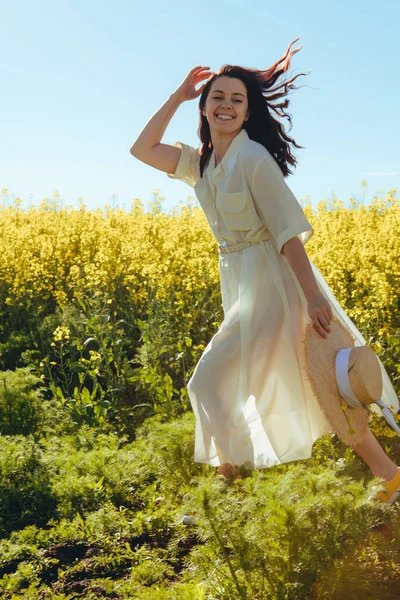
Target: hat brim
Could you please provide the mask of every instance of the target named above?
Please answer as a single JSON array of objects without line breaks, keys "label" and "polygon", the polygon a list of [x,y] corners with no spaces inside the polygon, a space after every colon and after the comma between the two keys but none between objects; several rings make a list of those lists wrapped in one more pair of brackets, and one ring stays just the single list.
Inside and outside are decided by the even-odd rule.
[{"label": "hat brim", "polygon": [[313,392],[325,417],[335,432],[346,444],[353,446],[361,441],[368,429],[369,414],[365,408],[351,407],[340,395],[336,380],[335,369],[336,354],[341,349],[355,347],[355,339],[351,332],[334,316],[330,324],[331,331],[325,339],[318,333],[312,322],[306,324],[303,342],[303,348],[305,365],[304,371]]}]

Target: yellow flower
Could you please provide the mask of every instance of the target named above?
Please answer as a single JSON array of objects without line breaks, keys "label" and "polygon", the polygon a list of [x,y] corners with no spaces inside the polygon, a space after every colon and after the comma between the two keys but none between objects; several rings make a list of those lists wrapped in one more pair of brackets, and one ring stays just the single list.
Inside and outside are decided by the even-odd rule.
[{"label": "yellow flower", "polygon": [[[58,192],[21,213],[19,200],[6,207],[6,200],[12,195],[4,188],[1,195],[0,228],[1,276],[4,290],[3,303],[11,307],[23,306],[32,310],[37,304],[61,307],[85,298],[89,294],[113,306],[122,297],[129,300],[139,312],[146,311],[150,299],[162,306],[169,306],[172,322],[186,318],[185,325],[202,323],[201,306],[219,305],[220,284],[217,246],[204,213],[193,197],[170,214],[162,213],[162,198],[157,189],[149,212],[145,212],[143,202],[135,199],[129,212],[111,206],[88,211],[80,197],[78,210],[60,207]],[[320,201],[315,209],[309,202],[303,210],[315,229],[315,234],[307,244],[309,255],[324,276],[339,302],[367,339],[376,340],[372,347],[378,354],[394,336],[398,327],[398,287],[400,244],[400,202],[392,190],[382,198],[374,198],[369,207],[352,200],[348,209],[339,198]],[[71,338],[71,331],[61,324],[53,334],[52,345],[67,344]],[[212,325],[218,327],[223,319],[222,308],[216,315],[213,307]],[[195,351],[204,351],[204,345],[193,346]]]},{"label": "yellow flower", "polygon": [[68,327],[64,326],[58,326],[55,331],[54,329],[53,336],[54,340],[58,341],[69,340],[70,336],[70,331]]}]

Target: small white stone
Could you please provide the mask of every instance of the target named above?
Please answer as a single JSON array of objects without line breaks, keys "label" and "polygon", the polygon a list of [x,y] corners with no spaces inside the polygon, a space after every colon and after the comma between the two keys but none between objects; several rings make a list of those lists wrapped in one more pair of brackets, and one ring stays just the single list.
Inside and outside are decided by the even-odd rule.
[{"label": "small white stone", "polygon": [[191,524],[195,523],[195,517],[188,515],[184,515],[180,520],[179,522],[185,525],[187,524]]}]

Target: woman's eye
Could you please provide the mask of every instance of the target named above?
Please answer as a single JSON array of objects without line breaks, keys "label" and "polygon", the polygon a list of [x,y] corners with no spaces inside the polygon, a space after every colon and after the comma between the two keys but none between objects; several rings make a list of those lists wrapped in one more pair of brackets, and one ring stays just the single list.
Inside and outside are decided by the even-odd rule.
[{"label": "woman's eye", "polygon": [[[242,101],[237,99],[238,100],[233,100],[236,102],[242,103]],[[218,99],[219,100],[223,98],[220,98],[214,97],[214,99]]]}]

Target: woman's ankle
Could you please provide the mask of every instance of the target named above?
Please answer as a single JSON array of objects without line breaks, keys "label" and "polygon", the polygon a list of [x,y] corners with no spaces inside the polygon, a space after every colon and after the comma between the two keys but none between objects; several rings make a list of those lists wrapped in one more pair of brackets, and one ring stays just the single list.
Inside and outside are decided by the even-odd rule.
[{"label": "woman's ankle", "polygon": [[218,467],[218,474],[222,475],[224,476],[226,480],[230,481],[237,478],[239,475],[240,477],[240,471],[230,463],[226,463]]},{"label": "woman's ankle", "polygon": [[374,477],[378,477],[383,478],[385,483],[386,482],[391,481],[397,474],[399,469],[396,465],[392,468],[384,471],[373,471],[373,473]]}]

